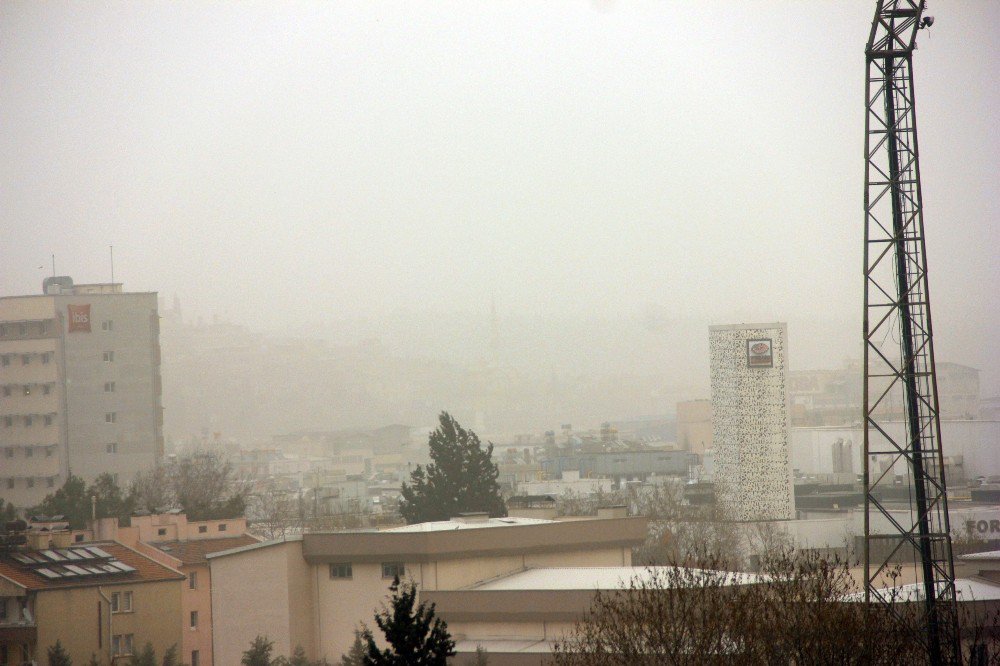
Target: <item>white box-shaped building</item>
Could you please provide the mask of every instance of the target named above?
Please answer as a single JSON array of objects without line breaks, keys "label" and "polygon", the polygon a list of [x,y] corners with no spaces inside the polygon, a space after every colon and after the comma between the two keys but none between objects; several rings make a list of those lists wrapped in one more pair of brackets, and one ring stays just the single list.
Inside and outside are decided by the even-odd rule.
[{"label": "white box-shaped building", "polygon": [[715,476],[717,502],[727,518],[740,521],[775,520],[795,518],[794,495],[790,464],[787,377],[787,325],[783,323],[760,324],[717,325],[709,327]]}]

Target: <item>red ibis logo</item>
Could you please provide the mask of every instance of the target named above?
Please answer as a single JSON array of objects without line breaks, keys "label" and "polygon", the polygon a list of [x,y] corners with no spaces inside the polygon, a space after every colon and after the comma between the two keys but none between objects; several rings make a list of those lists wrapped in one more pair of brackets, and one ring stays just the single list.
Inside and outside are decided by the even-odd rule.
[{"label": "red ibis logo", "polygon": [[68,312],[68,333],[81,332],[91,332],[91,327],[90,304],[78,305],[67,304]]}]

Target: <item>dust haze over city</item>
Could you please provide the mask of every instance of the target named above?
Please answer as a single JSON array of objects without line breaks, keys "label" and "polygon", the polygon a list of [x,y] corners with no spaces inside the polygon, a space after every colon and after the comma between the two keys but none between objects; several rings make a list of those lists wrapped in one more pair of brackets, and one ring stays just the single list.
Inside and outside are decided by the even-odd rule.
[{"label": "dust haze over city", "polygon": [[515,2],[0,2],[0,305],[0,665],[271,666],[707,664],[1000,664],[1000,361],[992,348],[1000,322],[999,183],[1000,3],[983,0],[722,1],[526,0]]},{"label": "dust haze over city", "polygon": [[[3,149],[0,266],[1,295],[34,294],[52,270],[82,282],[110,281],[113,244],[115,277],[128,290],[160,293],[166,437],[179,440],[207,432],[260,441],[294,430],[433,424],[442,409],[496,436],[672,414],[677,401],[709,397],[707,326],[724,322],[788,321],[790,370],[837,368],[861,355],[863,47],[870,3],[594,2],[530,3],[41,4],[9,1],[0,6],[0,143]],[[956,2],[921,41],[918,89],[928,255],[938,359],[979,368],[982,397],[1000,394],[1000,366],[989,342],[1000,325],[1000,264],[997,260],[998,162],[996,2]]]}]

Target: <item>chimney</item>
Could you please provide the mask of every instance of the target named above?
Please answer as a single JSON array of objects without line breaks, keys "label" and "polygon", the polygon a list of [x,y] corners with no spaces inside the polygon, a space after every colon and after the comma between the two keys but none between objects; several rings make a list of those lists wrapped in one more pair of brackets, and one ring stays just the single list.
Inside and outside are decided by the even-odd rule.
[{"label": "chimney", "polygon": [[50,533],[50,539],[51,547],[56,548],[67,548],[71,546],[73,542],[73,536],[71,532],[67,530],[63,530]]},{"label": "chimney", "polygon": [[50,548],[50,539],[51,535],[47,530],[43,531],[39,530],[33,530],[28,532],[27,537],[27,547],[32,550],[42,550]]}]

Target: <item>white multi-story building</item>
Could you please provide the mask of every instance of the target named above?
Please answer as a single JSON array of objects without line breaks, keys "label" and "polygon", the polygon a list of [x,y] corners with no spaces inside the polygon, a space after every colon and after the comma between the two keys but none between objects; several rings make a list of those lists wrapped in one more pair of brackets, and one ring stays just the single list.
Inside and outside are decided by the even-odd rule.
[{"label": "white multi-story building", "polygon": [[124,293],[121,284],[74,285],[69,277],[55,277],[44,280],[42,295],[0,297],[0,497],[20,507],[31,507],[58,488],[71,472],[89,482],[105,471],[121,477],[122,483],[163,457],[159,330],[156,293]]},{"label": "white multi-story building", "polygon": [[741,521],[793,519],[795,515],[793,487],[789,459],[789,423],[787,381],[787,325],[783,323],[710,326],[709,330],[715,476],[717,499],[728,517]]}]

